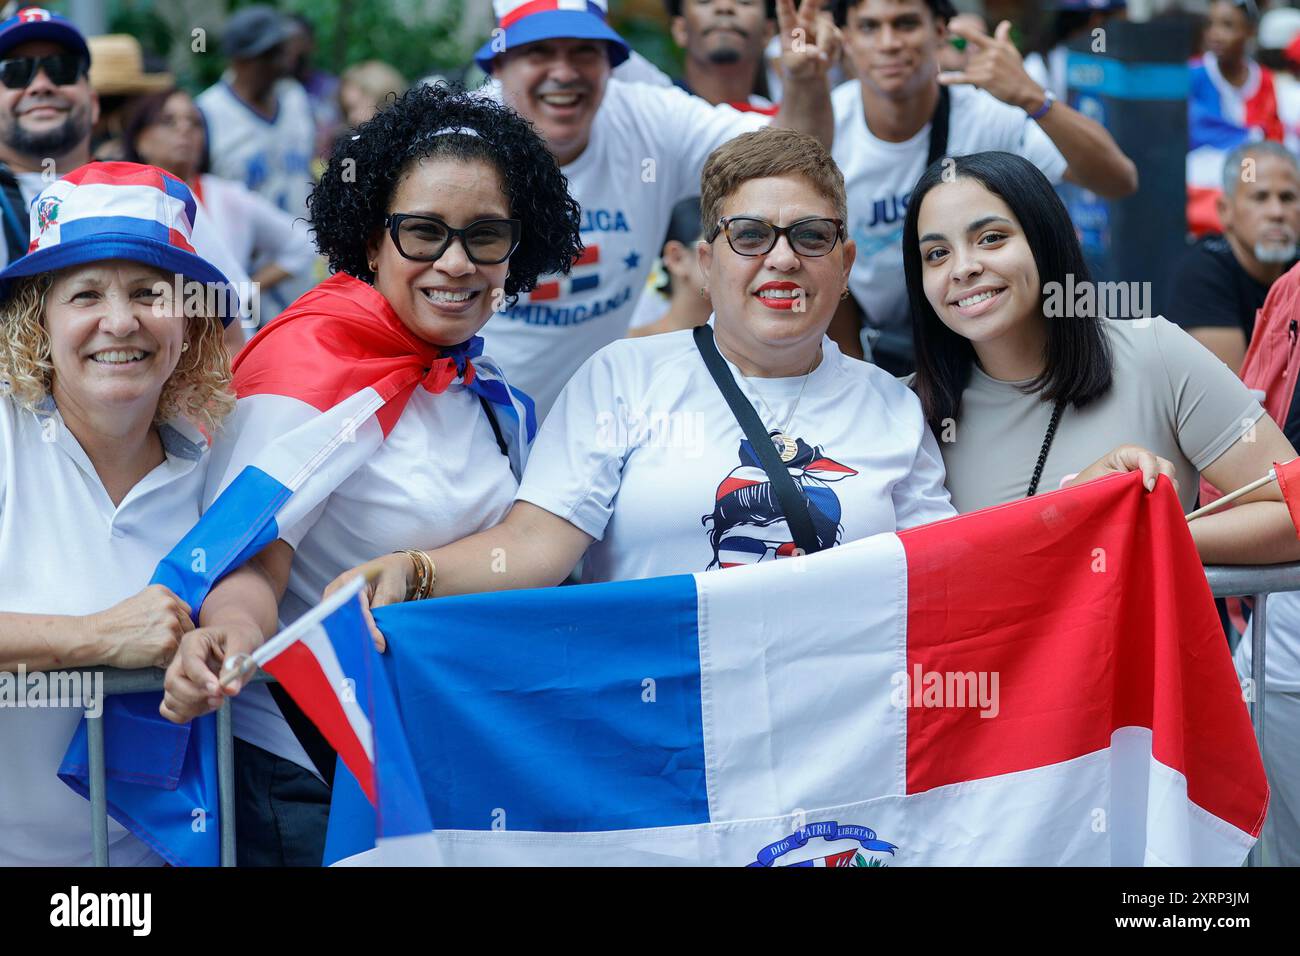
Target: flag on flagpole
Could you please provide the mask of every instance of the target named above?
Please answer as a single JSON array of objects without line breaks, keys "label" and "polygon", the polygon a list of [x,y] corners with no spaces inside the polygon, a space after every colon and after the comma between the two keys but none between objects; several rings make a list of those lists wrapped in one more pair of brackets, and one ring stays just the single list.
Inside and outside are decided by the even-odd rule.
[{"label": "flag on flagpole", "polygon": [[[456,381],[477,394],[497,425],[517,475],[521,472],[537,426],[530,398],[507,384],[500,370],[481,355],[482,340],[476,337],[456,348],[434,347],[409,332],[379,291],[341,272],[304,295],[242,350],[233,365],[237,407],[213,447],[205,498],[211,502],[198,522],[157,567],[151,583],[165,584],[197,612],[218,579],[244,563],[323,502],[335,488],[378,450],[418,386],[438,394]],[[219,859],[214,717],[177,726],[158,715],[159,693],[109,697],[104,712],[109,810],[114,817],[174,865],[215,865]],[[61,764],[59,777],[84,796],[88,793],[87,735],[84,719]],[[203,812],[204,827],[194,827],[196,809]]]},{"label": "flag on flagpole", "polygon": [[1279,486],[1298,536],[1300,536],[1300,457],[1285,463],[1274,463],[1274,469]]},{"label": "flag on flagpole", "polygon": [[[1268,796],[1261,760],[1201,566],[1172,486],[1163,478],[1149,495],[1132,473],[801,557],[706,573],[628,582],[443,598],[382,608],[374,613],[389,642],[383,668],[391,687],[433,828],[399,858],[435,864],[722,865],[1240,865],[1261,830]],[[335,781],[326,862],[384,863],[393,852],[363,791],[372,786],[381,805],[388,781],[381,768],[364,787],[341,766]]]}]

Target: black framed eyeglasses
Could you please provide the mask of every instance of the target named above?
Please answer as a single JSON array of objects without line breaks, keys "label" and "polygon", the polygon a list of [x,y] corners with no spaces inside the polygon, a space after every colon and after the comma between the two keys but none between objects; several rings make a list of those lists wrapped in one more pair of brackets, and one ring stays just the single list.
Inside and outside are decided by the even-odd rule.
[{"label": "black framed eyeglasses", "polygon": [[52,83],[62,86],[75,84],[88,67],[84,57],[71,53],[64,53],[35,57],[17,57],[0,60],[0,84],[9,89],[25,89],[32,81],[38,70],[43,70]]},{"label": "black framed eyeglasses", "polygon": [[837,242],[845,238],[843,221],[837,218],[812,217],[803,219],[782,227],[760,218],[738,216],[721,218],[707,239],[711,243],[720,232],[724,233],[732,250],[742,256],[752,257],[765,255],[773,249],[780,237],[784,235],[795,253],[808,257],[821,257],[831,252]]},{"label": "black framed eyeglasses", "polygon": [[449,247],[453,239],[459,238],[468,259],[476,264],[493,265],[502,263],[512,255],[520,242],[521,222],[515,219],[480,219],[458,229],[436,217],[413,214],[392,214],[386,218],[385,223],[394,244],[403,257],[414,261],[432,262],[438,260]]}]

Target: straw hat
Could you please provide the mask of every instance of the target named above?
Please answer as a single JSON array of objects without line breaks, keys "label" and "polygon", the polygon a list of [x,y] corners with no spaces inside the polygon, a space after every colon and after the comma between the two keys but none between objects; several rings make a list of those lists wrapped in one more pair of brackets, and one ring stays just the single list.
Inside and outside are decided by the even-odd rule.
[{"label": "straw hat", "polygon": [[90,83],[97,92],[104,95],[125,95],[149,93],[167,89],[175,84],[171,73],[145,73],[142,48],[134,37],[126,34],[112,34],[91,37],[88,41],[91,55]]}]

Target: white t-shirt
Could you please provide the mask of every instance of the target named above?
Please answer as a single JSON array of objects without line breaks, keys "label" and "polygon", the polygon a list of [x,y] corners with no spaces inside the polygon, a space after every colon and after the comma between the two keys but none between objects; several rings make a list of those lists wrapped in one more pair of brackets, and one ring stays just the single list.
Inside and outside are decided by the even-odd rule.
[{"label": "white t-shirt", "polygon": [[296,219],[239,183],[209,174],[203,174],[200,179],[202,190],[202,204],[221,240],[248,274],[253,274],[266,265],[273,264],[293,274],[311,271],[315,260],[315,251],[305,218]]},{"label": "white t-shirt", "polygon": [[[1268,627],[1266,637],[1265,684],[1267,691],[1300,694],[1300,592],[1281,592],[1270,595],[1267,602]],[[1252,639],[1249,629],[1238,645],[1234,657],[1240,679],[1250,678],[1253,659]]]},{"label": "white t-shirt", "polygon": [[[157,565],[199,518],[207,465],[206,444],[199,431],[180,421],[160,429],[166,456],[115,508],[87,455],[48,399],[40,414],[21,408],[8,396],[0,397],[0,547],[5,573],[0,575],[0,611],[19,613],[81,615],[105,610],[147,587]],[[83,715],[80,706],[33,708],[0,707],[0,866],[33,865],[88,866],[92,863],[90,804],[57,778],[58,767]],[[110,817],[108,824],[110,863],[115,866],[160,865],[162,859]]]},{"label": "white t-shirt", "polygon": [[1034,51],[1024,58],[1024,67],[1027,74],[1039,85],[1053,92],[1062,101],[1066,101],[1068,94],[1068,64],[1069,50],[1062,44],[1051,48],[1046,58]]},{"label": "white t-shirt", "polygon": [[569,276],[543,277],[534,291],[521,297],[515,307],[493,316],[483,330],[487,350],[499,363],[512,385],[533,397],[540,422],[571,375],[590,355],[625,334],[652,263],[660,250],[674,204],[699,193],[701,171],[708,154],[736,135],[767,125],[769,117],[710,104],[679,90],[611,80],[594,122],[588,146],[576,160],[561,168],[582,211],[581,237],[587,250]]},{"label": "white t-shirt", "polygon": [[300,295],[316,283],[314,272],[317,259],[307,220],[301,215],[293,216],[237,182],[209,174],[201,176],[202,195],[201,204],[220,239],[250,276],[268,264],[276,264],[291,275],[271,288],[261,288],[257,319],[260,325],[267,324]]},{"label": "white t-shirt", "polygon": [[[850,288],[870,327],[900,327],[909,321],[901,242],[905,215],[914,186],[926,168],[929,147],[930,123],[906,142],[884,142],[871,133],[866,122],[860,84],[856,80],[837,87],[832,93],[835,122],[833,156],[844,173],[849,217],[848,235],[857,243],[857,255],[850,277]],[[992,150],[1013,152],[1033,162],[1052,182],[1059,182],[1066,169],[1066,161],[1051,140],[1027,114],[972,86],[951,87],[949,144],[946,155],[957,156]]]},{"label": "white t-shirt", "polygon": [[[490,424],[475,392],[455,383],[439,395],[417,388],[379,451],[304,520],[280,534],[295,550],[288,586],[279,608],[280,626],[287,626],[320,601],[325,587],[343,571],[401,548],[436,548],[499,523],[511,506],[517,486],[508,458],[501,453]],[[313,771],[315,769],[264,685],[251,685],[238,696],[231,720],[235,736]]]},{"label": "white t-shirt", "polygon": [[229,77],[225,77],[197,97],[196,102],[204,116],[207,131],[211,173],[238,182],[293,216],[308,216],[306,201],[312,187],[311,163],[315,144],[316,129],[311,104],[306,92],[297,80],[283,79],[275,85],[276,115],[269,120],[238,97],[229,84]]},{"label": "white t-shirt", "polygon": [[[782,557],[793,551],[792,538],[762,468],[741,460],[744,434],[695,347],[692,329],[613,343],[594,355],[569,382],[537,438],[518,495],[596,538],[583,563],[583,581],[612,581],[691,572]],[[822,359],[810,375],[787,378],[746,378],[728,362],[731,372],[768,429],[781,428],[799,443],[799,455],[787,466],[809,501],[815,528],[824,547],[952,516],[939,449],[923,419],[920,402],[905,385],[876,366],[844,356],[829,338],[822,338]]]}]

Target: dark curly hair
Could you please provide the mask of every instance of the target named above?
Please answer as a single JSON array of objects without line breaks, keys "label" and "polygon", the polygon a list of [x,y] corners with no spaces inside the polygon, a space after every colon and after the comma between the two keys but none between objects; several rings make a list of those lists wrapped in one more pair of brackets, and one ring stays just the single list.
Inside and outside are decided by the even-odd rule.
[{"label": "dark curly hair", "polygon": [[[506,191],[511,216],[521,221],[521,242],[511,258],[504,288],[508,306],[515,303],[519,294],[533,289],[540,275],[567,272],[581,251],[579,204],[569,195],[567,181],[532,125],[508,107],[458,87],[442,84],[413,86],[336,144],[327,168],[308,199],[315,242],[334,273],[341,271],[370,283],[375,275],[368,267],[366,243],[382,227],[398,184],[416,162],[433,157],[486,162],[498,171]],[[472,129],[475,134],[430,134],[448,129]]]}]

